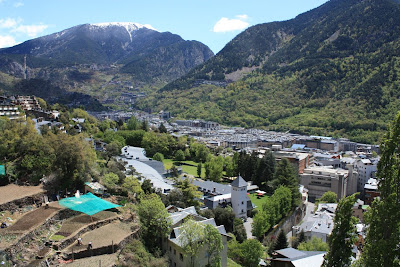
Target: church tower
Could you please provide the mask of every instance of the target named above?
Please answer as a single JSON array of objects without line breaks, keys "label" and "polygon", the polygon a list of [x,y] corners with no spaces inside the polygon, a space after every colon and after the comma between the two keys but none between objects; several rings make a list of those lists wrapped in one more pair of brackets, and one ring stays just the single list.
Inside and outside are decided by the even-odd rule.
[{"label": "church tower", "polygon": [[247,218],[247,182],[239,175],[231,184],[231,200],[233,211],[235,214],[236,218]]}]

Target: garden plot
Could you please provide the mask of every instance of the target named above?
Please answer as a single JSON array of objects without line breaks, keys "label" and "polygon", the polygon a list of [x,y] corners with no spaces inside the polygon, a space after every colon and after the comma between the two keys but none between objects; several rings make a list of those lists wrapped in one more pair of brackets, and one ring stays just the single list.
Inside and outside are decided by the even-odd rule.
[{"label": "garden plot", "polygon": [[60,239],[67,237],[79,230],[83,227],[94,222],[111,218],[116,216],[118,215],[114,212],[108,211],[102,211],[98,213],[91,216],[84,214],[79,215],[69,219],[64,222],[61,227],[59,231],[55,234],[56,236],[60,236]]},{"label": "garden plot", "polygon": [[49,218],[62,209],[56,206],[50,206],[47,208],[43,206],[39,208],[27,213],[10,226],[4,229],[0,229],[0,234],[6,233],[8,234],[12,233],[13,234],[22,234],[42,224]]},{"label": "garden plot", "polygon": [[89,242],[92,242],[93,248],[94,249],[102,247],[109,246],[113,244],[119,244],[121,241],[132,233],[131,226],[132,228],[133,224],[125,223],[119,221],[101,227],[93,230],[84,234],[82,238],[83,245],[79,246],[78,247],[77,242],[65,249],[66,252],[70,252],[72,249],[76,252],[86,250]]},{"label": "garden plot", "polygon": [[10,184],[10,185],[0,187],[0,204],[3,204],[9,202],[29,196],[35,195],[44,192],[41,185],[37,186],[19,186],[14,184]]}]

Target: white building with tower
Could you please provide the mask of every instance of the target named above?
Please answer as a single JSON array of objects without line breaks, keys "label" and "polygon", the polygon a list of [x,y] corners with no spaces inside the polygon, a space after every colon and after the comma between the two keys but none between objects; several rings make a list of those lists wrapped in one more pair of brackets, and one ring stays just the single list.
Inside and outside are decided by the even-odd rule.
[{"label": "white building with tower", "polygon": [[239,175],[231,184],[231,200],[233,211],[234,212],[236,217],[239,218],[247,218],[247,187],[248,185],[246,181]]}]

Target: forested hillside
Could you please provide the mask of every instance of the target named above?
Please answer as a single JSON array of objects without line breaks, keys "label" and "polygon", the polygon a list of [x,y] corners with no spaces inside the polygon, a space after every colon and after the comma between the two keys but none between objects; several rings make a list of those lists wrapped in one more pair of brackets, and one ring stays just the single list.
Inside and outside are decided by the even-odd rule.
[{"label": "forested hillside", "polygon": [[[249,127],[266,127],[271,129],[311,134],[342,136],[363,142],[376,142],[392,117],[400,108],[399,96],[400,46],[400,5],[392,0],[332,0],[323,5],[288,21],[263,24],[252,27],[240,34],[213,58],[193,70],[189,74],[166,86],[158,93],[141,104],[141,108],[154,106],[171,111],[175,116],[185,118],[200,118],[217,121],[221,123]],[[224,80],[228,82],[226,88],[199,82],[199,80]]]}]

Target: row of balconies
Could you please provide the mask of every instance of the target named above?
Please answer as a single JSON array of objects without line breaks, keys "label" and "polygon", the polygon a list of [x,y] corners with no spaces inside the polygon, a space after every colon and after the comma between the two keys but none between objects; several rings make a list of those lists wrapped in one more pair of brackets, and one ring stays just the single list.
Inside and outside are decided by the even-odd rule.
[{"label": "row of balconies", "polygon": [[5,111],[10,110],[10,111],[14,110],[18,110],[18,107],[12,106],[0,106],[0,111],[3,110]]},{"label": "row of balconies", "polygon": [[20,112],[0,112],[0,116],[15,116],[20,114]]}]

